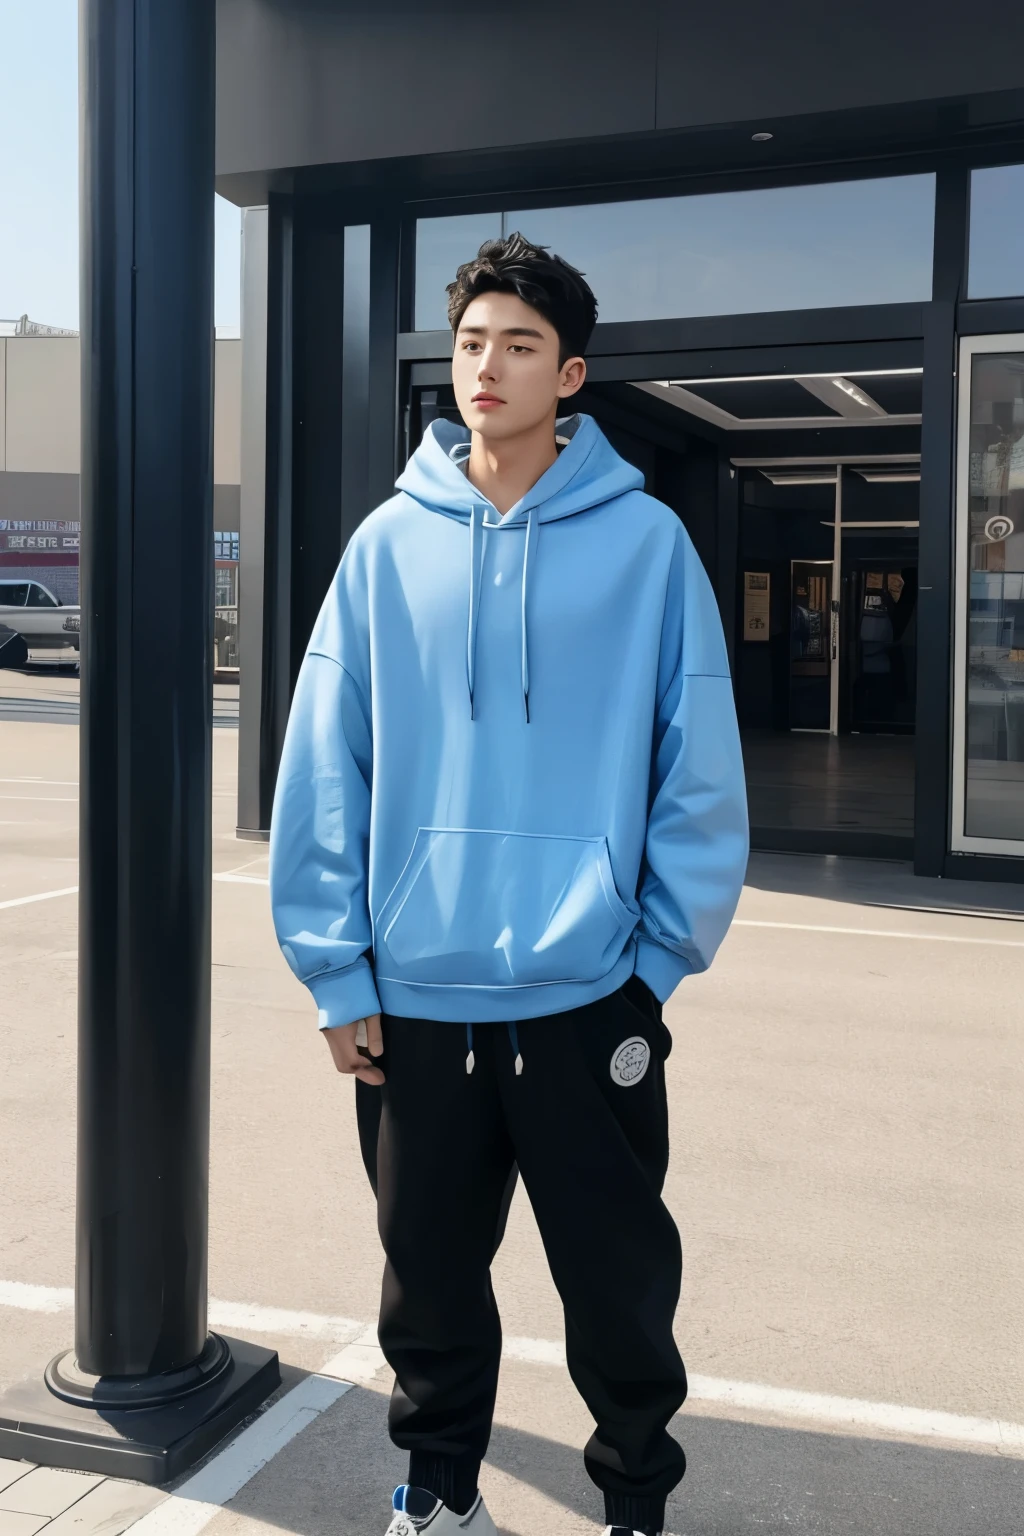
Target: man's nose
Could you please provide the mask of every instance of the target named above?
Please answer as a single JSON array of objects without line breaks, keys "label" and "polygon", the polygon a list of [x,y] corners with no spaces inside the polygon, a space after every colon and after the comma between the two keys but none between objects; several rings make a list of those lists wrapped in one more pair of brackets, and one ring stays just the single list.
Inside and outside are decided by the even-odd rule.
[{"label": "man's nose", "polygon": [[486,346],[480,355],[478,365],[478,376],[479,380],[494,379],[496,375],[495,368],[495,356],[491,346]]}]

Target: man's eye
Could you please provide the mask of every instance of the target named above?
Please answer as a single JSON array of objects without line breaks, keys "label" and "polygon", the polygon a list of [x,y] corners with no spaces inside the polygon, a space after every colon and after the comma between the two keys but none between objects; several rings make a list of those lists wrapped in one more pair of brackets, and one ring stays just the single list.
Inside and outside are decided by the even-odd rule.
[{"label": "man's eye", "polygon": [[511,351],[525,353],[531,351],[532,349],[526,346],[518,344],[513,344],[510,348]]}]

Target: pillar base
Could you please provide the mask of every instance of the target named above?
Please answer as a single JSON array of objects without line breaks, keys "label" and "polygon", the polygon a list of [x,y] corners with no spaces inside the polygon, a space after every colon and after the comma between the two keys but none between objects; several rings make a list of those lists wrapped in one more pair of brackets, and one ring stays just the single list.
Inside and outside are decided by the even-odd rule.
[{"label": "pillar base", "polygon": [[225,1338],[231,1361],[212,1381],[164,1406],[128,1409],[85,1406],[63,1400],[52,1392],[42,1378],[17,1383],[0,1396],[0,1457],[28,1460],[40,1465],[94,1473],[156,1485],[171,1481],[202,1458],[280,1385],[278,1353],[240,1339]]}]

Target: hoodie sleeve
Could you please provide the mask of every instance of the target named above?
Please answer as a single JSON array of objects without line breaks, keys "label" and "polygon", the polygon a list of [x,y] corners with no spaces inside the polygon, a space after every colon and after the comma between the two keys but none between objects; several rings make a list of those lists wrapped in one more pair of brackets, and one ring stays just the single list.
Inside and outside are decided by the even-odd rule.
[{"label": "hoodie sleeve", "polygon": [[721,622],[711,585],[685,531],[680,526],[670,572],[662,637],[646,850],[639,894],[641,916],[636,971],[660,1000],[665,1001],[684,976],[707,969],[732,921],[746,871],[749,843],[744,772],[730,675]]},{"label": "hoodie sleeve", "polygon": [[365,622],[366,600],[357,561],[346,556],[326,600],[302,664],[291,709],[274,800],[270,849],[270,892],[275,929],[284,955],[295,975],[309,988],[317,1005],[320,1029],[343,1025],[380,1011],[370,959],[372,935],[367,898],[372,746]]}]

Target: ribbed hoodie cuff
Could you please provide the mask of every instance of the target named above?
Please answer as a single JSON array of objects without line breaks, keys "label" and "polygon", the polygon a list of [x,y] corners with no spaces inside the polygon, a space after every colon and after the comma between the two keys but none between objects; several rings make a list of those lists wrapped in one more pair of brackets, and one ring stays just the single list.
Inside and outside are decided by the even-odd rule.
[{"label": "ribbed hoodie cuff", "polygon": [[479,1458],[472,1456],[450,1457],[413,1449],[410,1453],[408,1479],[410,1485],[424,1489],[439,1499],[458,1517],[467,1516],[476,1499],[480,1466]]},{"label": "ribbed hoodie cuff", "polygon": [[330,973],[318,978],[312,978],[306,983],[319,1009],[318,1025],[321,1030],[345,1025],[380,1012],[380,1005],[371,968],[367,960],[361,959],[343,971]]},{"label": "ribbed hoodie cuff", "polygon": [[684,977],[693,973],[695,968],[690,961],[641,934],[638,938],[635,970],[661,1003],[665,1003]]},{"label": "ribbed hoodie cuff", "polygon": [[606,1523],[610,1526],[623,1527],[631,1532],[646,1533],[657,1536],[664,1530],[666,1497],[629,1495],[610,1492],[606,1490],[604,1494]]}]

